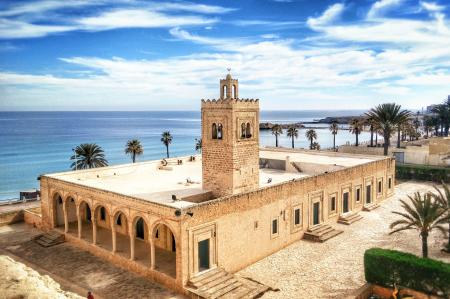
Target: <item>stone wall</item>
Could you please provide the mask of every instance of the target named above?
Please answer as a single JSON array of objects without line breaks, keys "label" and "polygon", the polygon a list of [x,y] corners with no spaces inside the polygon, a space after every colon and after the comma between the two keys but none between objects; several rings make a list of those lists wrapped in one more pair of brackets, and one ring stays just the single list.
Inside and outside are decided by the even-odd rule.
[{"label": "stone wall", "polygon": [[[374,202],[381,201],[393,193],[394,184],[395,162],[392,158],[387,158],[365,164],[311,177],[304,178],[267,187],[255,191],[222,198],[203,203],[188,210],[193,213],[193,217],[189,219],[183,225],[187,231],[185,238],[189,240],[191,248],[195,248],[196,244],[192,244],[197,230],[208,226],[214,227],[216,260],[217,265],[231,272],[237,271],[273,253],[302,238],[304,231],[311,226],[311,202],[319,198],[322,204],[321,218],[323,223],[335,223],[342,212],[342,192],[349,190],[351,201],[350,206],[352,211],[359,211],[363,208],[364,194],[363,190],[360,202],[356,202],[355,195],[355,189],[371,182],[372,186],[372,198]],[[189,265],[183,262],[183,267],[189,267],[182,272],[193,274],[196,256],[185,247],[183,256],[189,256]],[[338,211],[334,213],[330,212],[328,203],[331,195],[337,195],[338,203]],[[301,208],[301,226],[293,226],[293,209]],[[278,219],[279,229],[276,236],[271,235],[271,224],[273,219]],[[381,194],[376,194],[376,184],[378,179],[382,179],[383,190]],[[387,183],[391,177],[391,189],[388,190]]]}]

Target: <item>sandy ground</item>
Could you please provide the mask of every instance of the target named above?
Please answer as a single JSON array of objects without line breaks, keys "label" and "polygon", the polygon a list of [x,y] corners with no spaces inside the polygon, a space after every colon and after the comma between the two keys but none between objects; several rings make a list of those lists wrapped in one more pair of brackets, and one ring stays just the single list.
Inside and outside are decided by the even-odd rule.
[{"label": "sandy ground", "polygon": [[[363,219],[349,226],[336,224],[336,228],[344,230],[342,234],[324,243],[314,243],[302,240],[240,271],[239,275],[251,278],[279,289],[280,291],[266,293],[262,298],[343,298],[349,295],[365,283],[363,263],[363,257],[365,250],[374,247],[394,249],[421,255],[421,241],[417,231],[408,231],[388,236],[389,224],[399,217],[390,211],[401,210],[399,200],[416,191],[424,191],[433,190],[431,183],[406,182],[397,185],[395,195],[384,201],[379,208],[371,212],[361,212]],[[444,239],[441,233],[436,231],[429,238],[429,256],[450,263],[450,256],[440,252]]]},{"label": "sandy ground", "polygon": [[4,255],[0,255],[0,298],[10,299],[15,298],[37,298],[41,299],[48,298],[56,298],[61,299],[65,298],[76,299],[84,298],[79,295],[61,290],[60,285],[47,275],[42,276],[37,272],[21,263],[15,261],[9,257]]}]

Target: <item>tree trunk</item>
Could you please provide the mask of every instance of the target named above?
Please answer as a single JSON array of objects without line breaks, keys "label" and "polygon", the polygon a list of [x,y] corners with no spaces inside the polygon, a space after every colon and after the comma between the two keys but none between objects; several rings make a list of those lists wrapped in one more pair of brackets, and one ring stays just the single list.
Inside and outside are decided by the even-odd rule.
[{"label": "tree trunk", "polygon": [[428,242],[427,237],[428,239],[428,233],[424,232],[425,233],[421,233],[422,241],[422,257],[424,258],[428,258]]},{"label": "tree trunk", "polygon": [[375,145],[377,148],[378,144],[378,133],[376,133],[375,138]]},{"label": "tree trunk", "polygon": [[168,159],[169,157],[169,146],[167,143],[166,148],[166,153]]},{"label": "tree trunk", "polygon": [[450,252],[450,220],[449,223],[449,228],[448,232],[449,230],[448,242],[446,250],[449,254]]},{"label": "tree trunk", "polygon": [[335,139],[336,134],[333,134],[333,146],[334,150],[336,150]]},{"label": "tree trunk", "polygon": [[278,147],[278,135],[275,135],[276,139],[276,147]]},{"label": "tree trunk", "polygon": [[310,149],[314,148],[313,147],[313,138],[311,138],[310,141]]},{"label": "tree trunk", "polygon": [[359,144],[358,139],[358,135],[360,134],[356,133],[355,136],[356,134],[356,146],[360,145]]},{"label": "tree trunk", "polygon": [[386,134],[384,137],[384,146],[383,144],[384,150],[384,156],[388,156],[389,142],[389,137],[386,137]]},{"label": "tree trunk", "polygon": [[292,136],[292,148],[294,148],[294,136]]},{"label": "tree trunk", "polygon": [[132,154],[132,162],[135,163],[135,160],[136,154],[134,151]]},{"label": "tree trunk", "polygon": [[398,126],[398,133],[397,144],[397,148],[400,148],[401,144],[401,133],[400,126]]},{"label": "tree trunk", "polygon": [[373,147],[373,136],[374,134],[373,125],[371,125],[370,128],[371,137],[370,142],[370,147]]}]

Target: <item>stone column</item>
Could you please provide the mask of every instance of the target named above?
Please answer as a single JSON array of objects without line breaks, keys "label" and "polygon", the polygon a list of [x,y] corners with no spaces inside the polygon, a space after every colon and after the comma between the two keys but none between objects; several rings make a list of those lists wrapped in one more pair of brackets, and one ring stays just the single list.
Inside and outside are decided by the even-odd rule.
[{"label": "stone column", "polygon": [[67,210],[67,206],[66,201],[63,201],[63,206],[64,222],[64,232],[67,233],[68,233],[69,228],[68,219]]},{"label": "stone column", "polygon": [[94,214],[93,214],[91,219],[93,232],[93,237],[92,242],[95,246],[97,243],[97,222],[95,218]]},{"label": "stone column", "polygon": [[112,234],[112,252],[115,253],[116,253],[116,228],[114,218],[114,216],[111,216],[110,218],[110,222]]},{"label": "stone column", "polygon": [[76,212],[77,212],[77,216],[78,230],[78,238],[81,239],[82,229],[82,227],[81,212],[79,211],[80,207],[81,206],[78,206]]},{"label": "stone column", "polygon": [[150,249],[151,247],[150,254],[150,267],[153,271],[155,268],[155,248],[153,238],[151,238],[150,241]]},{"label": "stone column", "polygon": [[131,223],[129,231],[130,245],[130,260],[134,260],[135,258],[135,233],[132,225]]}]

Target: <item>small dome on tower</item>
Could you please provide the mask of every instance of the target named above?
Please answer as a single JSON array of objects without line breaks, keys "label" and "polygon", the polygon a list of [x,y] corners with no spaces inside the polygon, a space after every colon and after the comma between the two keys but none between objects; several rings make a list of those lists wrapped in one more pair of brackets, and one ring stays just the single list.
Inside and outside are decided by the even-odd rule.
[{"label": "small dome on tower", "polygon": [[232,78],[230,73],[228,73],[226,77],[226,80],[231,80]]}]

